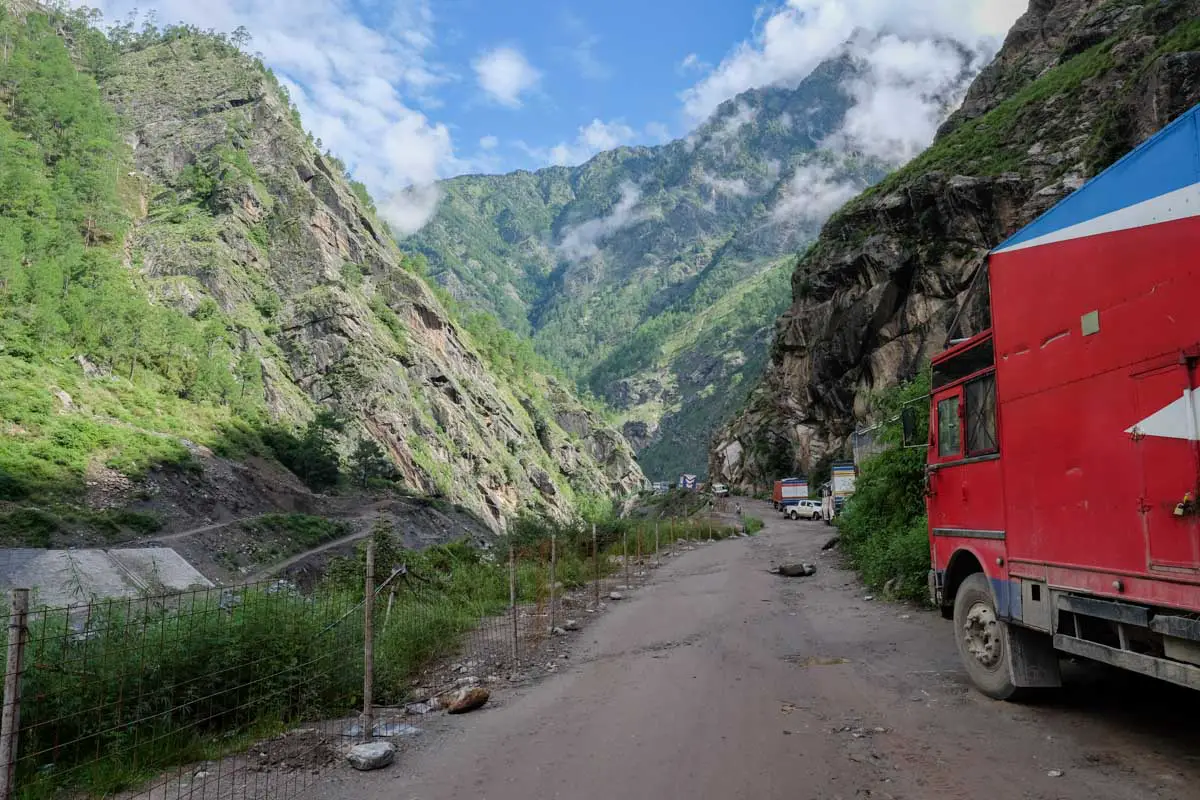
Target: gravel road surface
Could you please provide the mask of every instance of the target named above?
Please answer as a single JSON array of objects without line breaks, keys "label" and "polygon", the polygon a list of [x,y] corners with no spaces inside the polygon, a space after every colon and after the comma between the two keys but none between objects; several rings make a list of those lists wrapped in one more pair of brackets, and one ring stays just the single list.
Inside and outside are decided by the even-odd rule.
[{"label": "gravel road surface", "polygon": [[[1068,687],[1031,706],[993,702],[972,691],[957,663],[950,624],[934,613],[868,597],[851,572],[838,568],[839,555],[819,553],[831,530],[822,524],[783,520],[764,503],[744,503],[747,512],[768,521],[761,535],[703,546],[675,557],[650,581],[579,633],[568,667],[542,682],[496,693],[492,703],[475,714],[422,721],[427,733],[402,751],[393,767],[372,774],[339,770],[314,792],[324,800],[432,800],[482,797],[488,800],[681,798],[685,799],[985,798],[1200,799],[1200,695],[1093,665],[1067,665]],[[787,579],[768,574],[770,564],[808,560],[820,568],[815,577]]]}]

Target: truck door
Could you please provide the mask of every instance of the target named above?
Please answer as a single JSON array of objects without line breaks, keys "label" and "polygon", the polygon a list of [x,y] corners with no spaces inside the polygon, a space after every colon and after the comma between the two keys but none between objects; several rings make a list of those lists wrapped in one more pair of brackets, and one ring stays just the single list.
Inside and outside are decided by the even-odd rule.
[{"label": "truck door", "polygon": [[1148,565],[1151,569],[1194,571],[1200,570],[1200,519],[1197,515],[1197,489],[1200,476],[1200,435],[1200,419],[1197,415],[1196,358],[1134,372],[1136,410],[1141,419],[1127,431],[1134,443],[1141,469],[1139,510],[1146,539]]}]

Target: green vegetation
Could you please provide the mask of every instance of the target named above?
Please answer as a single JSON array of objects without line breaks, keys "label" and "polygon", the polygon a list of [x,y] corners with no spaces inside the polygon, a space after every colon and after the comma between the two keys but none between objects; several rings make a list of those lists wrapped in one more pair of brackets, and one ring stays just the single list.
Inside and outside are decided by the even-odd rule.
[{"label": "green vegetation", "polygon": [[[603,471],[582,440],[604,429],[594,414],[573,442],[557,419],[584,411],[569,389],[542,375],[548,364],[530,345],[479,314],[459,313],[458,331],[441,333],[447,317],[425,290],[425,257],[399,253],[364,186],[349,179],[345,165],[298,126],[298,113],[278,79],[245,52],[246,31],[224,36],[183,26],[117,24],[105,35],[93,13],[22,4],[20,13],[0,8],[0,474],[0,500],[43,510],[66,525],[52,531],[13,517],[0,530],[11,541],[45,542],[84,526],[66,513],[96,475],[114,471],[137,482],[155,470],[192,470],[208,464],[208,450],[227,458],[275,457],[317,492],[352,482],[358,488],[390,488],[397,473],[381,444],[420,468],[415,482],[483,514],[489,510],[478,479],[500,477],[519,489],[519,505],[568,517],[576,493],[604,491],[625,451],[615,443]],[[461,339],[480,352],[484,369],[442,357]],[[345,261],[325,251],[326,225],[346,248]],[[387,415],[388,442],[365,439],[379,415]],[[124,522],[116,534],[94,519],[89,530],[103,536],[134,533]],[[555,491],[532,490],[529,476],[546,473]],[[544,446],[514,453],[511,439],[536,439]],[[442,379],[463,413],[446,413]],[[346,415],[334,426],[320,408],[337,408]],[[123,140],[138,131],[136,153]]]},{"label": "green vegetation", "polygon": [[327,542],[349,535],[351,530],[346,523],[328,518],[299,513],[268,514],[243,524],[250,533],[282,535],[287,541],[293,552],[301,552]]},{"label": "green vegetation", "polygon": [[[493,320],[468,319],[466,325],[478,342],[494,341],[496,322],[519,337],[531,336],[536,353],[568,376],[582,393],[594,395],[619,410],[620,420],[660,424],[660,440],[639,458],[645,471],[659,478],[681,470],[705,472],[705,451],[712,429],[739,406],[765,367],[765,346],[774,321],[790,301],[789,268],[779,258],[815,238],[822,220],[780,213],[796,168],[813,165],[829,169],[831,177],[863,188],[884,176],[885,167],[867,159],[820,150],[820,141],[839,126],[847,100],[839,89],[847,65],[825,65],[798,88],[754,91],[727,106],[686,141],[653,148],[618,148],[575,168],[558,167],[499,176],[464,176],[442,183],[443,199],[431,223],[401,244],[428,257],[431,276],[447,285],[462,302],[495,315]],[[585,233],[590,222],[617,214],[629,217],[619,233],[592,241]],[[812,120],[806,132],[790,128],[791,117]]]},{"label": "green vegetation", "polygon": [[[157,463],[185,463],[191,459],[177,435],[215,443],[235,414],[254,419],[262,398],[247,396],[239,382],[235,352],[228,334],[229,321],[214,307],[204,306],[192,317],[151,301],[122,264],[121,242],[129,222],[128,204],[138,188],[125,176],[130,164],[113,115],[102,102],[93,76],[77,71],[62,40],[46,17],[32,13],[22,22],[0,8],[0,34],[9,56],[0,63],[0,86],[7,102],[0,106],[0,499],[22,499],[78,489],[92,460],[134,475]],[[109,65],[103,37],[71,20],[60,20],[89,44],[96,61]],[[68,408],[53,392],[74,398]],[[100,379],[80,378],[80,366]]]},{"label": "green vegetation", "polygon": [[298,434],[284,427],[277,426],[264,432],[264,439],[277,459],[314,491],[323,491],[336,485],[340,476],[340,460],[336,450],[334,436],[344,430],[344,422],[331,412],[321,411]]},{"label": "green vegetation", "polygon": [[918,421],[918,435],[922,441],[927,437],[929,370],[923,370],[920,377],[876,397],[873,406],[878,417],[886,421],[878,438],[890,447],[861,465],[854,492],[838,522],[844,549],[867,583],[878,588],[893,580],[897,597],[925,601],[930,555],[924,496],[925,449],[903,447],[903,431],[898,417],[904,407],[912,408]]}]

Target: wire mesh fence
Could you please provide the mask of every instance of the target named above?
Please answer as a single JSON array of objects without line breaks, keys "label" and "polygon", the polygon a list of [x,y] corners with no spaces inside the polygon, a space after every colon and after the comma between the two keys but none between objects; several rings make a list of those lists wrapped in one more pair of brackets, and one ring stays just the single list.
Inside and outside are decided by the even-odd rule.
[{"label": "wire mesh fence", "polygon": [[421,553],[419,569],[391,550],[343,565],[343,574],[305,593],[286,581],[121,598],[92,599],[61,607],[31,606],[28,591],[15,589],[8,612],[4,706],[0,726],[0,800],[95,796],[168,800],[282,800],[299,795],[340,762],[347,746],[377,736],[392,738],[416,731],[403,718],[414,700],[436,709],[438,696],[460,685],[510,680],[548,668],[542,647],[626,592],[647,583],[654,567],[680,551],[736,532],[733,528],[691,523],[616,527],[573,536],[512,543],[500,558]]}]

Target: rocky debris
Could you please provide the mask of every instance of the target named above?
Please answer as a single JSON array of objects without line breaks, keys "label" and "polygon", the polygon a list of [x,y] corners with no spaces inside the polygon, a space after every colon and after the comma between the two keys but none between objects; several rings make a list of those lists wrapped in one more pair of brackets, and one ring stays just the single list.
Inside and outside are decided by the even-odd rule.
[{"label": "rocky debris", "polygon": [[562,636],[566,635],[568,631],[564,627],[556,626],[551,629],[551,634],[555,636]]},{"label": "rocky debris", "polygon": [[772,573],[787,577],[808,577],[816,574],[816,566],[802,562],[801,563],[788,565],[781,565],[771,570]]},{"label": "rocky debris", "polygon": [[[375,738],[388,738],[419,735],[424,731],[411,725],[398,722],[379,722],[373,726],[372,733]],[[360,724],[356,723],[344,731],[342,735],[349,738],[356,738],[362,735],[363,729]]]},{"label": "rocky debris", "polygon": [[439,710],[440,705],[435,697],[427,701],[405,704],[405,712],[411,715],[422,716]]},{"label": "rocky debris", "polygon": [[609,593],[609,599],[611,600],[618,601],[623,599],[623,594],[617,591],[613,591]]},{"label": "rocky debris", "polygon": [[388,766],[394,759],[396,751],[395,745],[389,742],[371,742],[354,746],[348,752],[347,759],[353,768],[362,771],[367,771],[379,769]]},{"label": "rocky debris", "polygon": [[580,623],[576,620],[570,619],[565,622],[563,626],[566,631],[576,631],[580,630]]},{"label": "rocky debris", "polygon": [[822,545],[821,550],[826,551],[830,550],[838,546],[840,542],[840,536],[835,535],[828,540]]},{"label": "rocky debris", "polygon": [[461,689],[449,695],[445,704],[448,714],[463,714],[479,708],[486,704],[490,697],[490,691],[481,687],[470,687]]},{"label": "rocky debris", "polygon": [[1047,772],[1047,776],[1051,778],[1058,778],[1063,776],[1064,772],[1062,770],[1054,769]]}]

